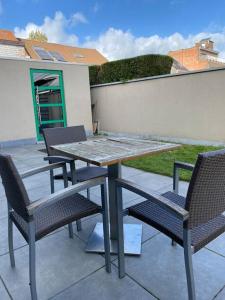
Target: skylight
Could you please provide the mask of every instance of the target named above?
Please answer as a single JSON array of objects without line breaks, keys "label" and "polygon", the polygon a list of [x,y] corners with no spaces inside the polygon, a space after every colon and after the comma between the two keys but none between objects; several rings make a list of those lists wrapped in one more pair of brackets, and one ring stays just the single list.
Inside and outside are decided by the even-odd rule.
[{"label": "skylight", "polygon": [[61,61],[66,62],[66,61],[63,56],[59,53],[55,51],[49,51],[49,52],[54,59],[58,61]]},{"label": "skylight", "polygon": [[43,49],[38,47],[34,47],[35,52],[37,53],[42,60],[49,60],[53,61],[54,60],[52,56],[46,51]]},{"label": "skylight", "polygon": [[62,55],[56,51],[46,51],[45,49],[37,47],[33,47],[34,50],[42,60],[58,61],[65,62],[66,62],[66,61]]}]

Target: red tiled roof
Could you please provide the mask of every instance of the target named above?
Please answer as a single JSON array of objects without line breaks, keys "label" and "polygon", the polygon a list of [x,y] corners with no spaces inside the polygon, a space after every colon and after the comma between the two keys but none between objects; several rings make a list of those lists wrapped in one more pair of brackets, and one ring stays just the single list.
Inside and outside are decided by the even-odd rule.
[{"label": "red tiled roof", "polygon": [[104,64],[108,60],[99,52],[95,49],[91,49],[76,47],[52,43],[45,42],[41,42],[33,40],[17,38],[15,37],[14,33],[8,30],[0,30],[0,44],[6,44],[22,46],[25,48],[27,54],[33,59],[42,60],[36,52],[34,48],[35,47],[41,48],[47,51],[54,51],[59,53],[67,62],[78,63],[82,63],[92,65],[96,64],[97,65]]},{"label": "red tiled roof", "polygon": [[90,49],[70,46],[52,43],[35,41],[35,40],[24,39],[23,41],[25,45],[25,48],[30,57],[34,59],[40,59],[40,58],[36,52],[35,53],[34,47],[38,47],[43,49],[47,51],[55,51],[62,55],[65,60],[69,62],[80,63],[90,64],[90,65],[94,64],[99,65],[104,63],[107,62],[107,59],[95,49]]},{"label": "red tiled roof", "polygon": [[12,34],[14,33],[8,30],[0,30],[0,40],[14,41],[18,41],[14,34]]}]

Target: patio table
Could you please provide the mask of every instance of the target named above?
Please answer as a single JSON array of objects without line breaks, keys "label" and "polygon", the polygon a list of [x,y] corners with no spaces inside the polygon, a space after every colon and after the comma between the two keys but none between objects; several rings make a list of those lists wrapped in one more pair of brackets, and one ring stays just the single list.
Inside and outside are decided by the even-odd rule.
[{"label": "patio table", "polygon": [[[111,253],[117,253],[117,232],[116,193],[115,180],[121,177],[121,163],[124,161],[156,153],[172,150],[178,148],[180,145],[142,139],[134,139],[122,137],[118,138],[112,137],[103,138],[91,139],[87,141],[60,145],[52,146],[53,149],[58,151],[61,154],[98,166],[106,166],[108,169],[109,206],[110,222]],[[141,255],[142,224],[124,224],[124,244],[125,254],[136,255]],[[102,223],[97,223],[87,243],[86,251],[91,252],[96,252],[100,253],[104,251],[103,234]]]}]

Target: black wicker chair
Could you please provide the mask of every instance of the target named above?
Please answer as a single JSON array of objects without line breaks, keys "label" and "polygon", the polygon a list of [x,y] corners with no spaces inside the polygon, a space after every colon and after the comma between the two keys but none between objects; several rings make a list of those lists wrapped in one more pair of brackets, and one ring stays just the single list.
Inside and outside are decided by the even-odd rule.
[{"label": "black wicker chair", "polygon": [[123,233],[122,219],[123,217],[121,197],[122,188],[129,190],[147,199],[146,201],[130,207],[127,210],[128,215],[132,216],[154,227],[168,236],[184,248],[184,253],[189,299],[191,300],[195,299],[195,292],[192,262],[192,254],[198,251],[225,231],[225,216],[222,214],[225,210],[225,149],[207,153],[199,154],[192,176],[186,198],[180,196],[173,192],[167,192],[162,195],[158,195],[152,192],[148,193],[138,186],[130,182],[121,179],[117,180],[117,196],[118,218],[118,232],[119,240],[118,244],[119,262],[119,276],[123,277],[125,274],[124,264]]},{"label": "black wicker chair", "polygon": [[[107,176],[107,169],[105,168],[93,166],[89,166],[89,164],[85,167],[80,168],[76,170],[75,167],[75,162],[73,158],[63,156],[59,156],[51,147],[51,146],[68,143],[79,142],[86,141],[87,139],[83,124],[79,126],[74,126],[62,128],[61,127],[57,128],[49,128],[43,129],[43,135],[45,143],[48,156],[43,159],[47,161],[48,159],[49,163],[64,162],[68,163],[70,166],[70,171],[66,174],[68,174],[68,179],[73,184],[77,182],[84,182],[84,181],[103,176]],[[63,174],[54,175],[53,170],[50,171],[50,176],[51,192],[54,193],[54,179],[59,180],[63,179]],[[79,220],[77,222],[77,231],[81,230],[81,224]],[[90,198],[90,192],[87,188],[87,197]],[[72,226],[69,226],[70,230],[72,230]]]},{"label": "black wicker chair", "polygon": [[[20,175],[19,174],[10,156],[8,155],[0,155],[0,173],[5,190],[8,204],[8,237],[11,266],[15,268],[15,263],[13,247],[13,222],[29,245],[29,268],[31,296],[33,300],[37,299],[36,285],[35,258],[35,242],[53,231],[74,221],[93,214],[102,213],[103,217],[104,238],[105,246],[105,259],[107,272],[111,272],[110,257],[109,233],[108,222],[108,213],[106,189],[106,181],[105,177],[101,177],[73,185],[62,190],[33,202],[30,201],[22,180],[32,175],[57,168],[63,168],[63,173],[65,186],[67,186],[67,182],[66,167],[65,163],[54,163],[40,168],[34,169]],[[86,189],[97,185],[101,185],[102,207],[97,205],[78,193]]]}]

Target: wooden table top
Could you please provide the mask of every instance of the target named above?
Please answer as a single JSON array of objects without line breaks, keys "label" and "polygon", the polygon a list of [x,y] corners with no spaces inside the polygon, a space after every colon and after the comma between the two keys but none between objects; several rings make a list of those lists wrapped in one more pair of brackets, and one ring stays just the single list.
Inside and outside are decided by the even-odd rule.
[{"label": "wooden table top", "polygon": [[154,141],[143,139],[144,140],[139,139],[107,137],[108,138],[104,138],[92,139],[82,142],[72,143],[53,146],[51,147],[61,154],[93,164],[99,166],[105,166],[120,163],[123,161],[140,157],[151,154],[173,150],[181,146],[177,144],[166,143]]}]

